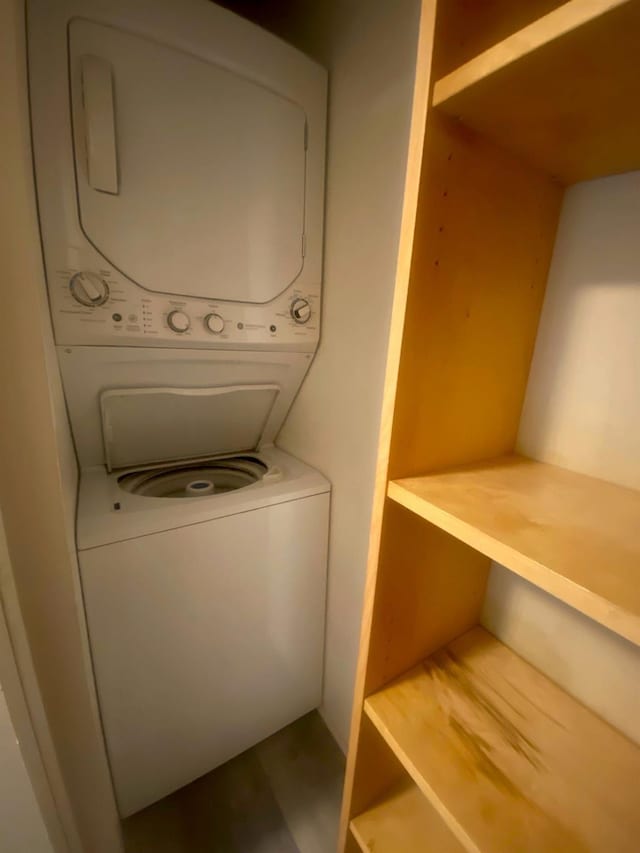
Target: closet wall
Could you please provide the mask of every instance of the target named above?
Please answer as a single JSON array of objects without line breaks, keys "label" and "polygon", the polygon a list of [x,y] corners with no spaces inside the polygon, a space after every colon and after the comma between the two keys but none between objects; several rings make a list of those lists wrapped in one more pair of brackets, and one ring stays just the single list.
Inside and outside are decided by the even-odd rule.
[{"label": "closet wall", "polygon": [[332,501],[323,715],[336,740],[346,749],[356,664],[384,374],[398,244],[418,32],[419,0],[374,0],[329,0],[320,4],[305,0],[265,4],[238,0],[224,4],[272,30],[329,68],[329,100],[322,338],[319,351],[277,442],[281,447],[321,470],[332,481]]},{"label": "closet wall", "polygon": [[[640,490],[640,300],[640,171],[572,185],[565,194],[518,437],[517,449],[527,456]],[[501,567],[493,565],[483,615],[483,624],[504,642],[633,739],[640,743],[640,649]]]},{"label": "closet wall", "polygon": [[5,697],[5,685],[0,681],[0,849],[5,853],[53,853],[54,849],[48,834],[21,749]]},{"label": "closet wall", "polygon": [[3,695],[0,689],[0,760],[3,774],[0,778],[0,844],[4,853],[52,853],[53,848],[47,834],[20,750]]},{"label": "closet wall", "polygon": [[73,536],[77,471],[56,363],[45,291],[33,179],[28,110],[24,4],[16,0],[0,5],[0,101],[3,105],[3,156],[0,174],[0,257],[2,261],[3,333],[0,342],[0,383],[5,403],[0,424],[0,495],[11,567],[11,588],[18,592],[7,615],[30,712],[70,850],[90,850],[94,853],[116,853],[121,849],[120,832],[90,671]]}]

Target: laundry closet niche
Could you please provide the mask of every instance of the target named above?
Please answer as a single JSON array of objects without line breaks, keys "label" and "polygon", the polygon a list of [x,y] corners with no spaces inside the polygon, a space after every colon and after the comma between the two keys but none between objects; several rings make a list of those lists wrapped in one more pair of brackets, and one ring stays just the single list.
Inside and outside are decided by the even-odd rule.
[{"label": "laundry closet niche", "polygon": [[640,215],[640,122],[631,106],[640,96],[633,46],[640,35],[640,3],[533,3],[513,12],[506,3],[424,3],[403,224],[389,353],[368,580],[343,816],[343,849],[387,851],[414,849],[463,850],[634,850],[640,829],[634,783],[640,772],[639,682],[640,668],[640,399],[640,255],[637,238]]}]

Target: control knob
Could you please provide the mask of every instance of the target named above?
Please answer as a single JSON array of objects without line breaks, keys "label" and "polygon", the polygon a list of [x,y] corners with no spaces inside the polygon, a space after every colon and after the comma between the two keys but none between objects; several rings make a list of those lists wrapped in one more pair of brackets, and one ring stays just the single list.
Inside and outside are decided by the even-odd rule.
[{"label": "control knob", "polygon": [[95,273],[82,271],[76,274],[71,278],[69,286],[71,294],[76,301],[81,304],[88,307],[94,307],[102,305],[109,299],[109,287],[105,280]]},{"label": "control knob", "polygon": [[290,313],[295,322],[299,324],[304,324],[308,322],[311,316],[311,306],[307,299],[303,298],[295,298],[291,304]]},{"label": "control knob", "polygon": [[224,330],[225,322],[222,316],[216,313],[209,313],[204,320],[205,326],[207,330],[214,334],[220,334]]},{"label": "control knob", "polygon": [[185,333],[190,327],[190,319],[187,314],[179,310],[172,310],[167,317],[167,323],[172,330],[178,333]]}]

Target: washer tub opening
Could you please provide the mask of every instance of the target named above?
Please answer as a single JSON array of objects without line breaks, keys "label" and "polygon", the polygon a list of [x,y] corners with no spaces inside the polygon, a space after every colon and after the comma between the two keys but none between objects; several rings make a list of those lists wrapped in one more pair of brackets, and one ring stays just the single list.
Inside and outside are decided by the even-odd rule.
[{"label": "washer tub opening", "polygon": [[159,498],[195,498],[220,494],[246,487],[261,480],[268,469],[266,464],[256,457],[248,456],[237,456],[186,465],[174,465],[128,472],[118,477],[118,485],[123,490],[140,496]]}]

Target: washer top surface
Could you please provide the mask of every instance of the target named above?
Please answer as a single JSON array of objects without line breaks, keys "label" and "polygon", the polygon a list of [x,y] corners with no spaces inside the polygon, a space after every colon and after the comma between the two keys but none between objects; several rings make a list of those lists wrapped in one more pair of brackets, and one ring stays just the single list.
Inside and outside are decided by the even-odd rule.
[{"label": "washer top surface", "polygon": [[[119,480],[129,472],[120,471],[109,474],[103,465],[81,470],[77,524],[77,542],[79,551],[215,519],[329,491],[331,485],[319,472],[292,456],[274,447],[267,447],[259,452],[246,455],[265,467],[265,474],[254,482],[229,491],[191,497],[179,496],[161,498],[127,491]],[[195,475],[193,482],[204,479]],[[146,470],[160,471],[154,467]]]}]

